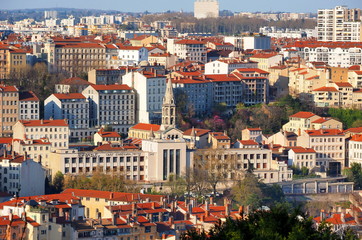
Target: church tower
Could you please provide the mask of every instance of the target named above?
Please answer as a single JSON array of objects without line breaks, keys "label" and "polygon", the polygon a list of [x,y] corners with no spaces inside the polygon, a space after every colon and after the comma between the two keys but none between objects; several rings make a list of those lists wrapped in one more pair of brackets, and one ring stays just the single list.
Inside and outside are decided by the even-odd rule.
[{"label": "church tower", "polygon": [[164,99],[163,97],[162,113],[162,117],[161,130],[165,130],[169,128],[175,128],[176,126],[176,105],[175,105],[173,92],[172,83],[171,79],[168,79]]}]

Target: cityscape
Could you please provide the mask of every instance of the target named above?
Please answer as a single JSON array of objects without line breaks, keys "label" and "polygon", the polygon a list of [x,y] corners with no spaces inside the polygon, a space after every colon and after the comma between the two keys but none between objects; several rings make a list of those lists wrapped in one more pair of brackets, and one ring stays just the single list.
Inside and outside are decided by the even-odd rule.
[{"label": "cityscape", "polygon": [[[107,5],[95,9],[93,0],[82,8],[71,8],[78,5],[66,2],[53,8],[39,2],[30,8],[18,2],[6,3],[0,11],[0,240],[65,240],[69,239],[92,240],[142,240],[243,239],[247,240],[282,239],[289,240],[304,239],[362,239],[362,6],[352,0],[350,5],[317,5],[299,9],[291,4],[278,2],[272,7],[251,4],[225,11],[226,2],[215,0],[196,0],[179,10],[164,10],[179,8],[178,4],[165,3],[156,11],[139,6],[138,11],[104,10]],[[136,9],[138,3],[127,3],[124,9]]]}]

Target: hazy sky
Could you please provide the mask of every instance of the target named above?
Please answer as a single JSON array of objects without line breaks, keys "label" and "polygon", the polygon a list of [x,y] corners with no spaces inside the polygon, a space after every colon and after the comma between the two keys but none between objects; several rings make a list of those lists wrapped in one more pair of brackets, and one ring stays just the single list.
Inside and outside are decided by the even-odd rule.
[{"label": "hazy sky", "polygon": [[[194,0],[108,0],[104,1],[100,0],[1,0],[0,9],[13,9],[36,8],[64,7],[77,8],[116,10],[127,12],[142,12],[146,11],[155,12],[161,12],[169,10],[177,11],[181,10],[186,11],[193,11],[193,4]],[[230,10],[235,12],[240,11],[249,11],[253,12],[258,11],[264,12],[269,11],[302,12],[315,12],[319,9],[324,8],[332,8],[338,5],[345,5],[350,8],[362,8],[362,0],[256,0],[252,1],[248,0],[219,0],[220,6],[220,10]]]}]

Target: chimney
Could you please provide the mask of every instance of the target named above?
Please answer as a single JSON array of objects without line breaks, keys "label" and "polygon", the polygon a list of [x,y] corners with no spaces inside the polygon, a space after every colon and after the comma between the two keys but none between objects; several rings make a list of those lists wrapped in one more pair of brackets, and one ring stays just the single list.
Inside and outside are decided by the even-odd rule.
[{"label": "chimney", "polygon": [[155,202],[152,202],[152,209],[155,209]]},{"label": "chimney", "polygon": [[239,214],[241,217],[242,220],[244,215],[244,210],[243,206],[240,206],[239,209]]},{"label": "chimney", "polygon": [[210,214],[209,210],[206,210],[205,213],[205,217],[208,217]]},{"label": "chimney", "polygon": [[325,220],[325,212],[323,208],[320,212],[320,220],[321,222]]},{"label": "chimney", "polygon": [[214,197],[210,197],[210,205],[214,205],[213,198]]},{"label": "chimney", "polygon": [[171,216],[169,218],[169,224],[172,225],[174,224],[174,218],[175,217]]},{"label": "chimney", "polygon": [[230,205],[228,199],[225,198],[224,202],[225,210],[225,215],[228,216],[230,215]]},{"label": "chimney", "polygon": [[112,221],[112,225],[117,225],[117,221],[118,215],[116,212],[113,216]]},{"label": "chimney", "polygon": [[209,211],[209,204],[207,200],[205,202],[205,210],[208,211]]},{"label": "chimney", "polygon": [[298,136],[301,136],[301,129],[299,127],[298,132]]},{"label": "chimney", "polygon": [[340,215],[341,219],[342,222],[345,223],[345,214],[343,211]]},{"label": "chimney", "polygon": [[110,196],[109,198],[112,199],[114,198],[114,193],[112,192],[111,191]]},{"label": "chimney", "polygon": [[42,118],[40,121],[41,126],[42,125],[44,124],[44,120]]}]

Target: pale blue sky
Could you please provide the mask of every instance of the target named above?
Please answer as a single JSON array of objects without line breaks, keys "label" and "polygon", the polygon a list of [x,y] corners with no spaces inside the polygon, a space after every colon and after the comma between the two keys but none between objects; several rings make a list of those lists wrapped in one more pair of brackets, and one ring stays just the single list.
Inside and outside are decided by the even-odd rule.
[{"label": "pale blue sky", "polygon": [[[125,12],[142,12],[146,11],[155,12],[161,12],[169,10],[176,11],[182,10],[187,11],[193,11],[193,0],[107,0],[105,1],[95,0],[17,0],[1,0],[0,9],[13,9],[36,8],[64,7],[75,8],[85,8],[111,10],[117,10]],[[238,0],[219,0],[220,4],[220,10],[245,11],[252,11],[250,12],[260,11],[264,12],[269,11],[300,12],[315,12],[321,8],[332,8],[338,5],[345,5],[350,8],[362,8],[362,0],[256,0],[252,1]]]}]

